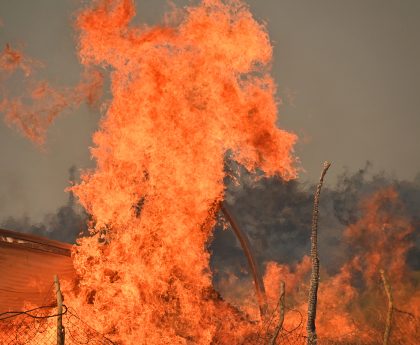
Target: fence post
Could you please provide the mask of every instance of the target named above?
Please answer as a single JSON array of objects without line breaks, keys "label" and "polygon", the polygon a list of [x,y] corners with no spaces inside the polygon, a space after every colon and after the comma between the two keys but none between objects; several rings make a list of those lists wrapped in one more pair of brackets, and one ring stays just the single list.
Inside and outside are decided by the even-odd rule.
[{"label": "fence post", "polygon": [[57,306],[57,345],[64,345],[65,343],[65,332],[64,328],[62,324],[63,302],[63,298],[60,287],[60,283],[57,275],[55,275],[54,277],[55,289],[56,290]]}]

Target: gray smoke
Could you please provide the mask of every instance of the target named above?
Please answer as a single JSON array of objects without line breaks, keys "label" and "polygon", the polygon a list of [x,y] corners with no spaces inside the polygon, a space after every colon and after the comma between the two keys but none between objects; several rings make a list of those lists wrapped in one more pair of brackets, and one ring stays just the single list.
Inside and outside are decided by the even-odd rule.
[{"label": "gray smoke", "polygon": [[[229,161],[226,167],[231,178],[226,178],[226,200],[232,213],[249,238],[261,270],[264,271],[264,264],[269,261],[290,264],[297,263],[304,255],[309,253],[311,220],[315,185],[305,184],[296,180],[286,182],[277,177],[264,178],[258,173],[252,175],[243,168]],[[420,184],[420,174],[412,181],[402,181],[390,178],[383,173],[371,174],[371,164],[367,163],[363,168],[355,172],[346,171],[339,176],[337,184],[332,188],[324,188],[321,194],[319,228],[319,241],[320,259],[324,267],[332,274],[351,256],[352,249],[342,240],[343,232],[349,224],[356,222],[360,216],[359,204],[362,199],[383,187],[392,186],[397,190],[405,210],[405,214],[412,223],[415,229],[410,239],[414,245],[407,255],[407,262],[412,269],[420,271]],[[54,212],[45,216],[42,222],[33,224],[28,217],[10,217],[0,222],[0,226],[7,229],[31,233],[74,244],[77,237],[87,233],[88,214],[76,202],[72,193],[69,193],[68,202]],[[227,272],[234,272],[240,278],[249,279],[248,264],[238,241],[230,229],[223,230],[220,221],[208,246],[212,253],[211,263],[216,283]],[[70,181],[76,182],[75,170],[74,166],[68,170]],[[235,178],[239,183],[234,183]]]},{"label": "gray smoke", "polygon": [[[261,270],[264,271],[264,264],[269,261],[290,264],[298,262],[305,254],[309,254],[311,221],[312,216],[313,196],[316,186],[294,181],[286,182],[277,177],[256,179],[242,168],[228,163],[228,173],[239,170],[239,184],[233,183],[231,178],[227,182],[227,201],[242,230],[246,232],[249,238]],[[393,186],[397,191],[403,204],[405,214],[416,229],[410,239],[414,245],[407,255],[407,261],[412,270],[420,270],[420,173],[414,181],[401,181],[388,177],[384,173],[370,174],[372,166],[369,162],[361,169],[353,173],[346,171],[340,175],[337,184],[333,187],[323,189],[320,202],[319,235],[319,247],[321,263],[332,275],[350,258],[354,249],[342,240],[343,232],[347,226],[357,221],[360,216],[359,202],[365,197],[384,187]],[[211,263],[214,273],[215,284],[229,272],[235,272],[239,279],[248,276],[248,265],[237,240],[230,229],[223,230],[220,223],[215,232],[210,248],[213,253]]]},{"label": "gray smoke", "polygon": [[[64,242],[75,243],[76,239],[79,235],[87,232],[87,222],[88,216],[82,208],[76,204],[73,193],[69,192],[69,196],[66,204],[60,207],[53,213],[47,214],[41,222],[34,224],[29,217],[15,218],[17,217],[9,217],[1,222],[0,226],[6,229],[29,233]],[[69,178],[73,183],[76,179],[75,174],[76,170],[74,166],[69,169]]]}]

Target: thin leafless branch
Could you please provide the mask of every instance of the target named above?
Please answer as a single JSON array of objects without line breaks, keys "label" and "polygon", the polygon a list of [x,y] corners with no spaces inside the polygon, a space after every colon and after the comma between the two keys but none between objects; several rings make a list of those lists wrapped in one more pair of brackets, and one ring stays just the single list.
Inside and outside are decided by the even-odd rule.
[{"label": "thin leafless branch", "polygon": [[317,342],[316,326],[315,324],[316,318],[317,296],[319,281],[319,263],[317,242],[318,230],[318,214],[319,200],[322,186],[325,175],[331,164],[328,162],[324,162],[323,169],[321,175],[314,198],[314,204],[312,220],[311,235],[311,255],[312,269],[308,302],[307,336],[308,334],[307,343],[309,345],[315,345]]},{"label": "thin leafless branch", "polygon": [[385,273],[383,269],[381,269],[380,272],[381,277],[384,287],[388,300],[388,309],[386,322],[383,340],[383,345],[388,345],[390,336],[392,319],[393,311],[393,299],[391,287],[385,275]]},{"label": "thin leafless branch", "polygon": [[276,328],[272,338],[270,342],[270,345],[275,345],[278,336],[283,326],[284,319],[285,299],[285,285],[284,281],[280,281],[280,288],[279,309],[279,320]]}]

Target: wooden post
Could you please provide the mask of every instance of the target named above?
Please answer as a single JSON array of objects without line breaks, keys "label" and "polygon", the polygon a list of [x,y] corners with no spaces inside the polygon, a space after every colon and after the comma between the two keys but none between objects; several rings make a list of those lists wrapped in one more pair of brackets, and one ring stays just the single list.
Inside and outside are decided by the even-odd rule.
[{"label": "wooden post", "polygon": [[331,164],[328,162],[324,162],[323,169],[314,198],[314,204],[311,231],[311,257],[312,269],[308,302],[307,337],[307,345],[317,345],[317,340],[316,327],[315,323],[316,319],[317,296],[319,281],[319,262],[317,241],[318,231],[318,211],[319,199],[325,175]]},{"label": "wooden post", "polygon": [[388,345],[390,336],[392,319],[393,309],[393,299],[391,287],[385,275],[384,269],[383,271],[381,268],[380,273],[384,287],[388,300],[388,309],[386,323],[384,334],[383,343],[384,345]]},{"label": "wooden post", "polygon": [[63,304],[63,298],[60,287],[60,283],[57,275],[55,275],[54,278],[55,288],[56,292],[57,306],[57,345],[64,345],[65,343],[65,332],[64,328],[62,324]]},{"label": "wooden post", "polygon": [[257,300],[259,304],[261,320],[266,317],[267,309],[267,300],[265,290],[264,283],[257,264],[250,244],[248,238],[244,232],[242,231],[237,222],[229,210],[223,202],[220,205],[223,214],[225,218],[230,224],[236,236],[239,241],[250,266],[254,281],[257,295]]}]

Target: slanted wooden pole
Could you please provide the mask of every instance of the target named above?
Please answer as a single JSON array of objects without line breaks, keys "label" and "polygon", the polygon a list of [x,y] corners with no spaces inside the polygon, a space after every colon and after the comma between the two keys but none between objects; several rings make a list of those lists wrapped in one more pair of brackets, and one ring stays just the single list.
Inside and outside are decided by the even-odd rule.
[{"label": "slanted wooden pole", "polygon": [[381,277],[384,287],[388,300],[388,309],[386,323],[383,340],[383,345],[388,345],[390,336],[392,319],[393,311],[393,299],[391,287],[385,275],[384,269],[383,271],[381,268],[380,273]]},{"label": "slanted wooden pole", "polygon": [[57,306],[57,345],[64,345],[65,343],[65,331],[62,323],[63,305],[63,298],[60,287],[60,283],[57,275],[55,275],[54,278],[55,288],[56,292]]},{"label": "slanted wooden pole", "polygon": [[270,342],[270,345],[275,345],[276,343],[277,338],[283,326],[284,319],[285,299],[285,285],[284,281],[280,281],[280,290],[279,311],[279,321],[276,328],[273,336]]},{"label": "slanted wooden pole", "polygon": [[319,199],[325,175],[331,164],[328,162],[324,162],[323,169],[314,198],[314,204],[311,231],[311,257],[312,269],[308,302],[307,336],[307,345],[316,345],[317,343],[316,325],[315,324],[316,318],[317,296],[319,281],[319,262],[317,242],[318,230],[318,213]]},{"label": "slanted wooden pole", "polygon": [[260,311],[260,315],[262,320],[266,317],[267,309],[267,301],[265,289],[263,280],[254,256],[250,243],[246,234],[242,231],[234,217],[230,211],[223,202],[220,205],[223,214],[225,218],[230,224],[233,230],[239,241],[250,266],[253,277]]}]

